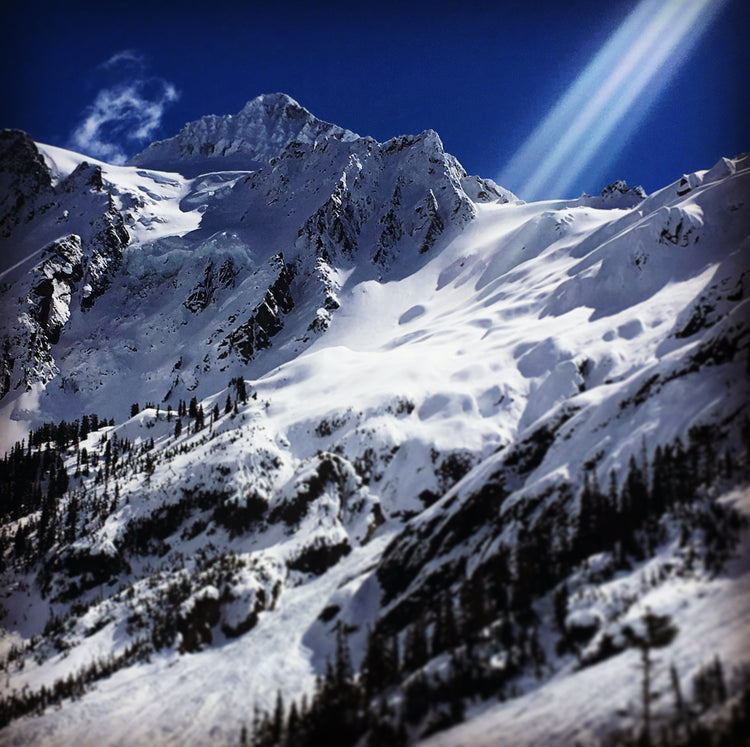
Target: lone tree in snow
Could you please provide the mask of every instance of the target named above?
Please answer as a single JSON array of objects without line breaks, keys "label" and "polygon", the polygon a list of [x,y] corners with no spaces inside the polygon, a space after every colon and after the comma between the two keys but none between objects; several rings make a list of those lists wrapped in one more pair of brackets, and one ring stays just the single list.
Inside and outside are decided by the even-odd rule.
[{"label": "lone tree in snow", "polygon": [[669,615],[657,615],[647,608],[641,620],[642,626],[637,630],[630,626],[626,626],[623,632],[630,645],[639,648],[641,653],[643,714],[644,723],[640,743],[644,747],[651,747],[651,719],[650,704],[656,693],[651,692],[652,674],[654,662],[651,652],[653,648],[662,648],[667,646],[675,639],[679,629],[673,624]]}]

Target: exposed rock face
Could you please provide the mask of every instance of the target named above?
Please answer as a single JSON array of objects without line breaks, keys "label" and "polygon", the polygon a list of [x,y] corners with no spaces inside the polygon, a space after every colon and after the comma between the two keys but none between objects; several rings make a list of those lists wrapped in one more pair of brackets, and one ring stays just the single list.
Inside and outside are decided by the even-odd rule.
[{"label": "exposed rock face", "polygon": [[358,214],[357,206],[347,185],[345,172],[329,198],[312,217],[311,216],[300,231],[300,235],[314,240],[316,256],[329,263],[334,258],[351,258],[356,254],[357,240],[361,230],[361,218]]},{"label": "exposed rock face", "polygon": [[[16,388],[28,389],[35,383],[45,383],[60,372],[53,357],[53,347],[58,343],[74,309],[87,310],[106,291],[120,266],[124,250],[130,239],[123,217],[103,177],[101,166],[82,161],[70,174],[53,183],[52,173],[35,145],[26,134],[6,131],[0,137],[9,161],[3,161],[5,178],[12,178],[14,186],[6,193],[14,197],[4,203],[6,211],[2,219],[3,235],[9,248],[29,246],[21,255],[23,264],[35,260],[34,245],[27,235],[32,237],[59,236],[41,249],[36,265],[20,277],[15,287],[16,298],[6,293],[2,299],[4,325],[0,369],[0,399]],[[14,169],[22,175],[14,177]]]},{"label": "exposed rock face", "polygon": [[604,198],[615,198],[622,195],[630,195],[633,197],[641,200],[646,199],[647,195],[643,188],[640,186],[629,188],[627,184],[624,180],[617,180],[602,190],[601,195]]},{"label": "exposed rock face", "polygon": [[70,235],[52,244],[42,252],[43,263],[35,269],[35,274],[40,278],[33,288],[32,308],[34,317],[50,344],[58,342],[62,328],[70,316],[71,299],[83,275],[81,243],[80,236]]},{"label": "exposed rock face", "polygon": [[230,257],[225,259],[217,271],[214,263],[211,259],[206,266],[203,278],[197,283],[184,304],[187,309],[194,313],[198,313],[206,309],[213,302],[218,290],[233,287],[236,271],[233,259]]},{"label": "exposed rock face", "polygon": [[120,266],[124,250],[129,241],[130,237],[124,225],[123,215],[115,208],[110,198],[110,208],[93,223],[95,232],[89,241],[87,247],[86,271],[81,301],[81,309],[88,309],[93,306],[97,298],[107,290]]},{"label": "exposed rock face", "polygon": [[28,134],[15,130],[1,130],[0,135],[0,237],[7,238],[16,226],[29,223],[34,217],[37,211],[52,201],[53,192],[51,175],[42,155]]},{"label": "exposed rock face", "polygon": [[394,258],[393,251],[403,236],[403,230],[400,222],[397,217],[396,208],[400,205],[399,196],[399,189],[397,184],[392,200],[392,207],[388,212],[381,220],[383,227],[382,231],[378,239],[377,250],[373,257],[373,261],[385,267],[389,267]]},{"label": "exposed rock face", "polygon": [[635,207],[647,198],[647,194],[642,186],[629,187],[624,180],[617,180],[604,188],[599,196],[593,196],[583,195],[581,199],[586,204],[594,207],[628,209]]},{"label": "exposed rock face", "polygon": [[430,190],[424,200],[414,211],[423,219],[417,230],[424,236],[419,249],[420,254],[427,252],[433,246],[438,236],[444,231],[444,225],[439,213],[438,206],[434,193]]},{"label": "exposed rock face", "polygon": [[27,295],[19,299],[20,303],[16,311],[15,324],[7,324],[2,346],[2,380],[0,384],[0,393],[3,397],[14,387],[30,388],[37,381],[46,382],[58,373],[52,354],[52,346],[59,341],[61,332],[70,317],[72,300],[83,276],[83,256],[80,237],[73,234],[52,243],[42,251],[42,261],[34,270],[29,279]]},{"label": "exposed rock face", "polygon": [[219,349],[226,348],[219,354],[219,358],[225,358],[234,349],[245,363],[251,360],[257,352],[270,346],[272,337],[280,332],[284,325],[283,316],[292,310],[294,303],[291,293],[291,285],[295,275],[295,267],[284,262],[283,255],[278,255],[272,259],[278,271],[276,279],[268,288],[262,302],[254,308],[251,316],[219,344]]},{"label": "exposed rock face", "polygon": [[[407,261],[416,244],[418,253],[426,253],[449,226],[454,232],[475,216],[475,209],[463,186],[466,174],[456,160],[444,152],[440,138],[431,130],[419,135],[395,138],[381,145],[365,138],[350,147],[332,145],[337,164],[335,173],[340,174],[328,197],[300,229],[297,244],[299,253],[311,253],[328,263],[358,260],[362,251],[367,251],[367,259],[386,272],[392,270],[397,256]],[[308,157],[314,164],[323,157],[314,150]],[[284,168],[283,158],[276,168]]]}]

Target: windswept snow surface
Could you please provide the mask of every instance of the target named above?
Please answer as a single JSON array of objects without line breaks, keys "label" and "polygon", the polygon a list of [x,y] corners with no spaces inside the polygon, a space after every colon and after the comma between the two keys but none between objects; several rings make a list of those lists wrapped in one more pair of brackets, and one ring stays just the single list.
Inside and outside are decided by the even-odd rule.
[{"label": "windswept snow surface", "polygon": [[[47,640],[2,674],[6,691],[38,690],[147,634],[167,590],[191,578],[177,613],[187,621],[203,609],[215,611],[208,641],[196,642],[188,625],[170,645],[94,684],[81,698],[14,721],[0,732],[3,745],[198,745],[236,741],[255,704],[270,709],[279,689],[287,700],[310,692],[333,650],[335,625],[347,627],[355,668],[363,656],[367,628],[399,600],[384,602],[377,571],[387,547],[408,547],[425,527],[441,528],[538,433],[552,434],[542,456],[509,476],[496,536],[489,525],[425,562],[405,591],[411,594],[430,571],[464,552],[467,571],[519,529],[512,513],[566,482],[579,487],[584,464],[593,464],[602,486],[613,468],[622,477],[632,456],[687,436],[692,425],[719,424],[724,447],[739,447],[738,425],[747,414],[748,301],[746,295],[750,226],[748,158],[728,159],[648,196],[619,189],[614,200],[605,197],[524,204],[490,181],[467,176],[431,131],[382,144],[327,126],[275,96],[307,128],[295,142],[290,122],[262,124],[282,153],[239,172],[212,154],[210,173],[150,169],[148,158],[178,161],[197,135],[225,136],[229,155],[249,155],[230,122],[206,119],[143,154],[137,166],[114,167],[46,146],[38,146],[52,174],[51,207],[32,223],[13,228],[25,251],[2,275],[6,386],[1,411],[7,448],[19,438],[19,425],[74,419],[92,411],[115,421],[80,443],[100,460],[90,474],[74,475],[79,456],[69,447],[64,459],[72,483],[60,507],[69,512],[73,491],[107,506],[81,518],[75,541],[50,548],[44,596],[40,569],[8,568],[2,605],[3,649],[30,643],[53,615],[72,613],[61,653]],[[636,654],[628,651],[582,671],[551,653],[547,680],[523,679],[517,699],[469,706],[468,723],[431,739],[430,744],[544,744],[603,738],[617,710],[637,697]],[[715,652],[735,664],[750,664],[741,644],[750,614],[750,564],[746,531],[739,556],[721,575],[680,577],[636,594],[637,602],[609,625],[636,618],[647,605],[672,614],[681,632],[663,657],[674,660],[685,678]],[[240,508],[261,504],[264,518],[235,533],[215,517],[219,501]],[[582,605],[577,614],[607,618],[607,595],[638,584],[644,565],[601,586],[602,605]],[[106,439],[141,450],[107,482],[101,474]],[[204,410],[207,426],[195,433],[189,417],[175,435],[177,401],[194,397]],[[88,226],[98,214],[127,227],[127,242],[110,245]],[[176,524],[146,540],[132,539],[160,511]],[[728,487],[725,499],[750,514],[748,492]],[[67,573],[83,558],[114,570],[99,577],[91,570]],[[101,267],[99,287],[85,289],[92,268]],[[660,551],[664,564],[679,553],[676,542]],[[72,577],[82,582],[79,595],[69,596]],[[238,378],[246,384],[248,401],[239,401]],[[221,576],[225,555],[239,562]]]}]

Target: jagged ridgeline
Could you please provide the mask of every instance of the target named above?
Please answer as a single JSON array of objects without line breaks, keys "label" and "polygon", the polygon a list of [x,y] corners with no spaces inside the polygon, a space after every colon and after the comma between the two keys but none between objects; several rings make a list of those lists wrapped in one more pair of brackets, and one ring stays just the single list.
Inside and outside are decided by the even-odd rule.
[{"label": "jagged ridgeline", "polygon": [[380,143],[318,119],[286,95],[254,98],[236,116],[207,116],[117,167],[7,132],[0,134],[0,273],[3,459],[0,463],[0,657],[5,685],[0,698],[0,742],[49,744],[489,744],[576,743],[741,744],[748,716],[744,622],[750,612],[747,577],[750,427],[747,275],[750,228],[747,158],[723,159],[711,169],[683,176],[652,195],[617,181],[597,196],[526,204],[491,180],[467,175],[432,130]]}]

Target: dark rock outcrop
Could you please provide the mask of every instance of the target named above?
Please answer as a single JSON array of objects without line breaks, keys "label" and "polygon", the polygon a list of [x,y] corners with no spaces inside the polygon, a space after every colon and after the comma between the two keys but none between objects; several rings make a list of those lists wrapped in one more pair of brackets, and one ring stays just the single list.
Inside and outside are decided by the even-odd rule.
[{"label": "dark rock outcrop", "polygon": [[34,217],[39,207],[53,201],[52,179],[50,171],[36,145],[28,134],[17,130],[1,130],[0,135],[0,237],[7,238],[16,226],[30,222]]},{"label": "dark rock outcrop", "polygon": [[277,277],[267,290],[263,301],[255,307],[250,318],[231,333],[219,345],[219,349],[223,349],[218,358],[225,358],[231,351],[236,350],[242,361],[246,363],[252,359],[257,351],[270,347],[272,337],[280,332],[284,325],[283,316],[293,310],[294,302],[291,293],[291,285],[295,275],[295,267],[284,262],[283,255],[279,254],[272,260],[278,269]]}]

